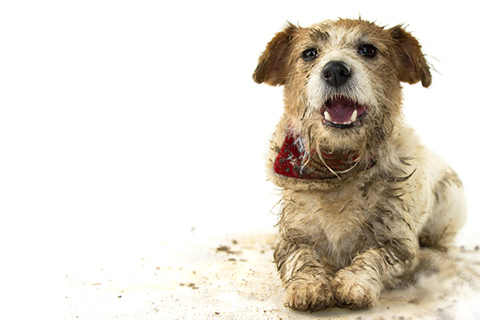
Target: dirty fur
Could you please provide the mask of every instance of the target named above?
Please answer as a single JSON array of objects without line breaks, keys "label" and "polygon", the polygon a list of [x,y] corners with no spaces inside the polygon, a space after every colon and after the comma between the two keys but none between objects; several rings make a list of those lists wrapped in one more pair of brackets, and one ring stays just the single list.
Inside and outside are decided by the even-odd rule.
[{"label": "dirty fur", "polygon": [[[420,142],[414,131],[405,124],[401,109],[402,101],[401,82],[412,84],[420,82],[425,88],[431,84],[431,74],[418,41],[400,25],[388,29],[366,21],[342,19],[324,22],[305,28],[289,24],[272,39],[261,56],[253,77],[256,82],[284,86],[284,114],[275,130],[267,159],[267,172],[269,179],[282,189],[282,202],[278,225],[281,239],[274,255],[280,276],[285,286],[285,305],[295,310],[316,311],[335,306],[357,309],[375,307],[383,287],[394,286],[409,270],[414,270],[421,246],[447,247],[465,222],[466,211],[461,182],[454,171]],[[320,151],[330,154],[351,154],[356,156],[355,164],[347,170],[339,172],[330,168],[332,175],[321,179],[300,179],[279,174],[274,171],[274,163],[288,134],[298,135],[306,166],[312,163],[322,165],[326,164]],[[366,116],[354,126],[347,128],[326,125],[321,109],[329,100],[340,96],[367,107]],[[339,87],[329,86],[322,77],[322,70],[329,61],[342,61],[352,69],[348,82]],[[358,48],[366,44],[376,47],[376,54],[373,58],[361,55]],[[303,51],[316,48],[317,56],[309,61],[302,58]]]}]

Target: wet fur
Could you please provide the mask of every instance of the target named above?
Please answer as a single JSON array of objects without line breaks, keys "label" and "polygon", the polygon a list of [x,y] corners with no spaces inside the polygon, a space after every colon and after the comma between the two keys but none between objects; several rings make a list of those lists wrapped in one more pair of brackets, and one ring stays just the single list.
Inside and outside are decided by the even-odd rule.
[{"label": "wet fur", "polygon": [[[445,247],[452,241],[465,220],[465,207],[461,182],[453,170],[420,143],[415,133],[405,124],[401,110],[401,81],[412,84],[420,81],[425,88],[432,82],[429,68],[417,40],[400,26],[387,29],[363,20],[339,20],[323,22],[304,29],[290,24],[273,38],[260,58],[253,77],[256,82],[284,86],[285,112],[274,133],[267,161],[267,173],[270,180],[282,188],[282,208],[278,223],[281,239],[275,252],[275,259],[281,277],[285,285],[285,305],[297,310],[316,311],[335,306],[359,309],[373,307],[376,303],[383,287],[393,285],[406,272],[414,268],[421,246]],[[293,132],[303,136],[306,158],[318,162],[318,155],[309,150],[357,154],[360,158],[354,168],[331,179],[317,180],[304,180],[277,175],[272,168],[286,135]],[[367,105],[370,109],[361,126],[344,130],[324,126],[319,110],[326,100],[336,95],[343,95]],[[330,60],[343,60],[352,67],[353,75],[348,84],[339,88],[332,88],[323,84],[319,75],[324,65]],[[380,53],[373,59],[368,59],[358,54],[357,49],[361,43],[373,43]],[[313,61],[304,61],[300,54],[309,47],[319,48],[319,56]],[[366,165],[374,159],[375,164],[371,169]]]}]

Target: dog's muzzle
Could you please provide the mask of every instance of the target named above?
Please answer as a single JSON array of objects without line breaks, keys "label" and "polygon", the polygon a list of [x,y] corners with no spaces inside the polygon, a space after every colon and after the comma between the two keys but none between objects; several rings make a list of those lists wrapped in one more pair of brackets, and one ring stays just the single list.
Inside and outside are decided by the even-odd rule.
[{"label": "dog's muzzle", "polygon": [[[358,127],[362,124],[361,120],[366,116],[367,106],[358,103],[341,94],[343,90],[339,89],[337,94],[327,100],[325,104],[320,111],[324,118],[323,123],[324,125],[340,129],[346,129],[354,127]],[[325,64],[321,72],[321,76],[327,85],[336,89],[342,86],[348,82],[352,75],[352,71],[348,64],[342,61],[333,60]]]},{"label": "dog's muzzle", "polygon": [[335,87],[339,87],[347,82],[351,76],[351,69],[345,62],[341,61],[331,61],[326,64],[322,70],[322,77],[328,85]]}]

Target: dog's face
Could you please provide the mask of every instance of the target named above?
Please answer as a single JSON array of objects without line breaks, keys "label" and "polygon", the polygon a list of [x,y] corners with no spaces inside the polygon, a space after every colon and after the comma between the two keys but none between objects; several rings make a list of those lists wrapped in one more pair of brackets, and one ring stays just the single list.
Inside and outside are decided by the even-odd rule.
[{"label": "dog's face", "polygon": [[342,152],[354,150],[361,155],[372,146],[388,138],[394,126],[402,119],[400,107],[401,103],[401,82],[414,83],[421,81],[424,87],[430,86],[431,76],[427,64],[416,39],[400,27],[385,29],[363,20],[340,20],[323,22],[304,29],[290,24],[273,38],[260,58],[253,77],[256,82],[274,85],[284,85],[285,109],[291,128],[304,136],[308,147],[329,152],[336,150]]}]

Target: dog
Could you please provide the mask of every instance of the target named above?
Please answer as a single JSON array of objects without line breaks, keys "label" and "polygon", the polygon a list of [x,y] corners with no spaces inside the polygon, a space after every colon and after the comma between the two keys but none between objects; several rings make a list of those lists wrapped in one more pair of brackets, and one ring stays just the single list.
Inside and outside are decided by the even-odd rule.
[{"label": "dog", "polygon": [[405,122],[402,112],[402,82],[412,84],[420,82],[425,88],[431,84],[430,68],[417,40],[401,26],[386,28],[364,20],[340,19],[302,27],[290,23],[269,42],[260,57],[253,78],[255,82],[284,87],[284,113],[275,130],[267,157],[267,177],[283,190],[278,224],[280,240],[274,252],[274,259],[285,288],[285,306],[302,311],[317,311],[336,306],[353,309],[371,308],[377,303],[382,289],[393,287],[405,274],[413,269],[423,247],[448,248],[466,220],[466,205],[461,181],[456,173],[436,155],[421,144],[416,134]]}]

